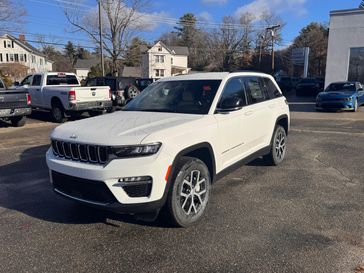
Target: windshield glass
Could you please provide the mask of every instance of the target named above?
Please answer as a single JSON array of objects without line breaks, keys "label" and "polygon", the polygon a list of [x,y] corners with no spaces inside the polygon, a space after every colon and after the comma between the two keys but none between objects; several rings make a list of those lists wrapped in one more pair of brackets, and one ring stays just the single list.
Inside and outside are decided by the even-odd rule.
[{"label": "windshield glass", "polygon": [[74,75],[70,75],[60,74],[58,75],[48,75],[47,78],[47,85],[78,85],[79,83],[76,76]]},{"label": "windshield glass", "polygon": [[150,85],[126,106],[125,111],[139,111],[162,112],[184,113],[193,114],[207,114],[221,82],[221,80],[183,80],[181,81],[166,81],[156,82]]},{"label": "windshield glass", "polygon": [[334,83],[336,84],[332,84],[327,88],[327,92],[342,91],[356,91],[356,88],[355,83]]}]

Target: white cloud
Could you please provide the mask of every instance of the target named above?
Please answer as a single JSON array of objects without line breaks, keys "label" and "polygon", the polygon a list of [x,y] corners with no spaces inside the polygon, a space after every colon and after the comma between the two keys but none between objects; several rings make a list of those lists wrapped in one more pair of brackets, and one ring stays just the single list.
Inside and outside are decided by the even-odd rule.
[{"label": "white cloud", "polygon": [[241,7],[236,11],[235,15],[238,16],[246,12],[251,13],[255,15],[257,19],[260,18],[263,13],[267,11],[271,11],[277,14],[280,14],[284,12],[292,12],[297,15],[301,16],[305,15],[307,11],[305,7],[307,0],[256,0],[252,2]]},{"label": "white cloud", "polygon": [[214,21],[212,15],[209,13],[205,11],[200,13],[197,16],[198,21],[205,22],[212,22]]},{"label": "white cloud", "polygon": [[227,0],[201,0],[203,4],[218,5],[223,5],[227,3],[229,1]]},{"label": "white cloud", "polygon": [[145,31],[152,31],[157,28],[160,24],[165,22],[165,21],[169,22],[168,19],[168,13],[161,11],[163,12],[143,13],[137,13],[135,14],[136,24],[139,28]]}]

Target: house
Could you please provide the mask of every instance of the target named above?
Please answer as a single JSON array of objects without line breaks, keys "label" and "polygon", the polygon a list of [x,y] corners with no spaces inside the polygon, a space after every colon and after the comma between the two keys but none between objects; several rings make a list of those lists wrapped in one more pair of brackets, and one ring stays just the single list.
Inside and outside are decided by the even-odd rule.
[{"label": "house", "polygon": [[82,81],[82,79],[86,79],[91,69],[91,67],[95,67],[100,64],[100,60],[99,58],[95,56],[88,59],[78,59],[75,65],[75,73]]},{"label": "house", "polygon": [[52,71],[53,62],[47,59],[45,55],[36,48],[29,44],[25,39],[25,35],[19,35],[19,38],[15,38],[14,36],[7,34],[0,37],[0,69],[11,77],[17,79],[17,80],[22,77],[29,73],[33,73],[44,72]]},{"label": "house", "polygon": [[124,77],[133,77],[140,78],[141,76],[141,68],[139,67],[132,67],[124,66],[122,70],[122,72],[121,76]]},{"label": "house", "polygon": [[156,44],[151,47],[147,47],[145,46],[141,47],[142,63],[141,67],[141,71],[142,77],[149,78],[160,78],[178,75],[183,74],[188,74],[190,68],[188,68],[188,57],[189,53],[187,47],[173,46],[167,46],[159,40]]},{"label": "house", "polygon": [[364,9],[360,8],[356,9],[331,11],[330,16],[329,36],[325,86],[328,86],[330,83],[338,81],[359,81],[364,83],[364,37],[363,33],[364,25]]}]

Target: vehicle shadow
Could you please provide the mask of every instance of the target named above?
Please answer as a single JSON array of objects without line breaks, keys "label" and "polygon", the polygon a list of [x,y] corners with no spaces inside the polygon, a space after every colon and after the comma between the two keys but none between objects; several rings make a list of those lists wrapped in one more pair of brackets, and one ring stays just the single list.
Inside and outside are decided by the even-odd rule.
[{"label": "vehicle shadow", "polygon": [[5,165],[0,165],[0,207],[7,209],[18,211],[35,218],[46,221],[67,224],[79,224],[102,223],[112,225],[109,220],[119,221],[139,225],[148,226],[169,227],[168,223],[160,219],[154,222],[147,222],[135,219],[133,216],[118,214],[81,205],[69,200],[63,198],[54,193],[49,180],[48,170],[45,159],[45,154],[49,146],[45,145],[26,149],[20,156],[18,161]]}]

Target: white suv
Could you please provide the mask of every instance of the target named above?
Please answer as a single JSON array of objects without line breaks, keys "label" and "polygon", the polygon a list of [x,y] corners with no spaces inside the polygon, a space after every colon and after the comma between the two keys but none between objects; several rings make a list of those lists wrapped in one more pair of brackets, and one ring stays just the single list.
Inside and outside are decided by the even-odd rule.
[{"label": "white suv", "polygon": [[187,75],[161,79],[148,87],[122,111],[107,115],[69,123],[57,127],[51,134],[52,147],[47,152],[47,162],[55,192],[65,197],[90,205],[125,213],[149,216],[154,219],[162,209],[177,226],[189,226],[201,219],[209,202],[212,183],[238,163],[250,161],[261,156],[270,164],[277,165],[284,159],[286,151],[286,141],[290,120],[287,102],[273,78],[267,74],[248,72],[237,72],[233,73],[206,73]]}]

